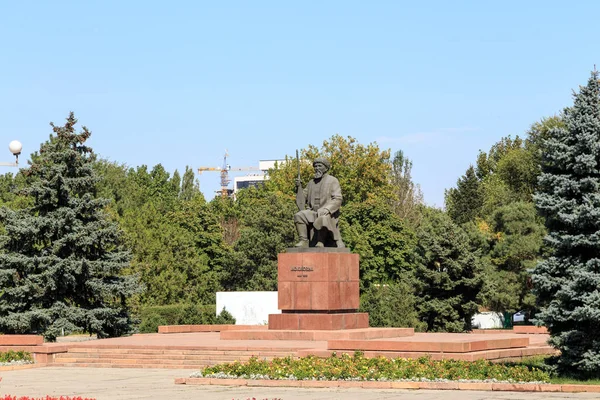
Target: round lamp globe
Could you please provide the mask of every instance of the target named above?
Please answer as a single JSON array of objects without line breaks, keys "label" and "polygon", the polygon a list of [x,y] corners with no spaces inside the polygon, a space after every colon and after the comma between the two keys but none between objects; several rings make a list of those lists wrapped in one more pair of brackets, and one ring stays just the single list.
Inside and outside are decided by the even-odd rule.
[{"label": "round lamp globe", "polygon": [[18,155],[20,154],[22,149],[22,145],[19,141],[15,140],[12,140],[9,145],[9,149],[13,155]]}]

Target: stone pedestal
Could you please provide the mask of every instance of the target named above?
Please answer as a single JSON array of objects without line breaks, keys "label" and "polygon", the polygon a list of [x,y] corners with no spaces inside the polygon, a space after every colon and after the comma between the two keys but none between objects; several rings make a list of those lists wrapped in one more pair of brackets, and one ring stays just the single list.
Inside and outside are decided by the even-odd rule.
[{"label": "stone pedestal", "polygon": [[357,313],[359,306],[359,255],[350,253],[348,249],[326,248],[310,248],[306,249],[291,249],[278,255],[278,308],[282,310],[282,314],[269,314],[269,330],[335,330],[368,328],[368,313]]},{"label": "stone pedestal", "polygon": [[331,330],[356,329],[369,328],[368,313],[348,312],[346,313],[292,313],[270,314],[268,324],[270,330]]}]

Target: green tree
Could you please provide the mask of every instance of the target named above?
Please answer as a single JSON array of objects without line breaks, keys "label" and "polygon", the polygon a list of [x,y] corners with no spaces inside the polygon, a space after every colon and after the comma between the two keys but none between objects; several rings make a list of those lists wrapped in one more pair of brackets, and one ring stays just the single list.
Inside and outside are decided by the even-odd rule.
[{"label": "green tree", "polygon": [[532,151],[524,148],[519,148],[508,151],[498,162],[496,168],[496,172],[502,180],[512,192],[517,194],[519,199],[531,202],[533,194],[537,185],[537,179],[539,172],[538,164]]},{"label": "green tree", "polygon": [[159,164],[149,169],[145,166],[128,169],[121,165],[100,161],[96,166],[102,177],[98,185],[100,191],[113,199],[111,206],[113,215],[125,232],[126,242],[134,250],[130,271],[137,273],[147,288],[144,294],[137,298],[138,306],[172,304],[181,302],[210,304],[214,302],[216,291],[220,290],[223,277],[223,263],[229,250],[224,244],[218,215],[214,215],[195,184],[192,169],[188,166],[182,178],[176,171],[172,176]]},{"label": "green tree", "polygon": [[367,288],[374,283],[378,284],[384,282],[402,280],[414,270],[414,259],[415,237],[414,233],[401,218],[394,213],[389,204],[382,199],[373,198],[361,203],[352,203],[345,207],[340,224],[342,233],[347,246],[360,255],[360,264],[361,286]]},{"label": "green tree", "polygon": [[537,160],[537,164],[540,165],[542,160],[544,142],[550,138],[549,132],[553,129],[558,128],[566,128],[562,114],[540,119],[542,120],[531,125],[531,126],[527,132],[527,137],[525,147],[531,150],[535,155]]},{"label": "green tree", "polygon": [[[228,217],[224,220],[229,227],[235,226],[237,231],[236,237],[232,242],[233,251],[225,262],[225,277],[224,285],[227,290],[277,290],[277,255],[286,248],[292,247],[295,241],[294,236],[296,231],[293,222],[293,215],[297,209],[294,202],[280,193],[272,193],[261,187],[244,189],[238,192],[236,201],[232,202],[227,199],[215,199],[210,203],[216,203],[214,207],[220,207]],[[226,210],[231,206],[235,210]]]},{"label": "green tree", "polygon": [[[329,140],[325,140],[321,148],[309,145],[307,149],[301,151],[301,169],[302,181],[305,186],[313,174],[312,161],[318,157],[325,157],[331,161],[331,169],[329,173],[339,180],[345,204],[364,201],[371,197],[392,198],[394,193],[390,178],[391,174],[390,150],[381,151],[376,143],[372,143],[366,146],[359,143],[352,137],[345,138],[339,135],[334,135]],[[295,180],[297,176],[298,164],[289,159],[269,172],[270,178],[266,183],[269,190],[283,193],[291,198],[295,198]]]},{"label": "green tree", "polygon": [[186,166],[185,172],[182,179],[180,197],[183,200],[191,200],[196,197],[202,195],[199,188],[199,184],[197,182],[193,171],[191,167]]},{"label": "green tree", "polygon": [[0,238],[0,331],[7,333],[33,333],[42,334],[51,340],[63,332],[84,331],[103,337],[123,335],[131,330],[132,324],[126,303],[128,297],[139,291],[139,286],[134,276],[123,276],[122,271],[129,266],[130,253],[123,246],[120,230],[104,211],[107,201],[95,195],[97,177],[92,166],[94,158],[91,148],[84,144],[91,134],[84,126],[79,134],[75,130],[76,119],[71,112],[64,126],[52,125],[54,133],[49,140],[41,145],[39,152],[32,155],[32,163],[26,171],[30,183],[24,192],[33,199],[32,207],[16,210],[0,208],[0,218],[6,231]]},{"label": "green tree", "polygon": [[600,159],[599,154],[600,132],[600,86],[598,72],[594,71],[589,80],[574,96],[574,105],[565,111],[564,119],[565,127],[556,127],[548,131],[547,139],[542,140],[544,151],[539,189],[535,196],[536,206],[545,217],[549,235],[546,240],[551,250],[551,256],[537,265],[533,273],[534,288],[542,309],[536,318],[549,329],[551,336],[550,343],[561,351],[557,366],[561,372],[582,377],[600,377],[600,257],[600,243],[597,236],[600,231]]},{"label": "green tree", "polygon": [[365,312],[369,313],[369,325],[372,327],[410,327],[414,328],[418,331],[422,331],[426,328],[425,324],[419,320],[416,308],[417,300],[414,291],[414,285],[411,279],[406,279],[398,282],[391,282],[384,284],[371,285],[361,296],[360,301],[360,312]]},{"label": "green tree", "polygon": [[26,187],[27,183],[24,175],[20,172],[15,175],[11,173],[7,173],[3,175],[0,175],[0,205],[13,209],[29,207],[33,205],[31,196],[23,196],[23,191]]},{"label": "green tree", "polygon": [[404,153],[400,150],[395,153],[392,162],[392,184],[394,189],[395,195],[392,201],[392,207],[397,216],[405,220],[412,226],[417,226],[420,219],[420,207],[423,203],[423,196],[419,186],[412,181],[412,161],[405,157]]},{"label": "green tree", "polygon": [[221,290],[222,266],[226,251],[222,243],[222,237],[217,218],[210,213],[203,201],[178,204],[176,208],[165,213],[151,201],[137,209],[127,211],[121,221],[134,254],[130,269],[140,276],[147,289],[140,299],[142,305],[164,305],[185,302],[200,304],[214,304],[216,291]]},{"label": "green tree", "polygon": [[[222,264],[227,250],[224,245],[218,218],[212,212],[201,194],[188,187],[190,197],[183,198],[177,174],[170,176],[161,165],[156,165],[150,171],[144,166],[128,170],[123,183],[128,192],[119,201],[118,208],[122,210],[118,220],[126,233],[127,242],[133,250],[132,271],[139,274],[147,289],[140,299],[141,305],[163,305],[184,302],[207,304],[214,303],[215,292],[220,290],[223,270]],[[186,174],[189,175],[190,168],[186,168]]]},{"label": "green tree", "polygon": [[446,209],[449,215],[455,223],[462,224],[473,220],[478,216],[483,204],[482,191],[481,193],[480,182],[476,175],[474,167],[471,165],[466,172],[457,182],[457,187],[449,189],[446,193]]},{"label": "green tree", "polygon": [[480,151],[477,159],[476,168],[476,172],[478,179],[483,180],[490,174],[496,172],[498,162],[509,152],[513,150],[523,148],[523,140],[517,135],[514,140],[509,136],[502,138],[490,148],[489,152],[487,153]]},{"label": "green tree", "polygon": [[496,311],[513,313],[522,309],[534,309],[535,301],[530,289],[530,269],[534,267],[541,254],[543,239],[546,233],[543,222],[538,215],[532,203],[520,201],[512,203],[497,209],[492,216],[490,228],[494,233],[490,242],[491,248],[484,261],[488,266],[486,270],[486,277],[482,297],[487,308]]},{"label": "green tree", "polygon": [[488,153],[480,151],[477,160],[475,173],[480,182],[483,205],[479,211],[479,217],[487,218],[499,207],[509,204],[515,201],[523,201],[532,202],[531,196],[535,190],[539,173],[539,161],[537,157],[538,148],[533,146],[530,141],[524,141],[517,135],[514,140],[509,136],[503,138],[492,146]]},{"label": "green tree", "polygon": [[453,223],[449,216],[440,210],[428,208],[423,211],[424,215],[423,220],[417,231],[417,259],[418,265],[416,271],[417,284],[419,288],[417,292],[420,319],[426,323],[428,331],[438,331],[459,332],[471,330],[471,316],[478,311],[477,299],[483,283],[480,266],[477,259],[470,251],[468,237],[460,227]]}]

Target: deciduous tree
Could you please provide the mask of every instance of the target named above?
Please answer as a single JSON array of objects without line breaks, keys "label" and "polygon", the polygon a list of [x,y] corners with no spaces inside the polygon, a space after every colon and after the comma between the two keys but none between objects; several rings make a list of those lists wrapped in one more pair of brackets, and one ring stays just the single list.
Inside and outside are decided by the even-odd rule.
[{"label": "deciduous tree", "polygon": [[395,153],[392,162],[392,183],[395,195],[392,199],[392,207],[395,213],[401,218],[406,221],[412,226],[416,226],[420,219],[420,207],[423,203],[423,195],[419,186],[412,179],[412,169],[413,163],[404,154],[401,150]]},{"label": "deciduous tree", "polygon": [[346,206],[342,215],[341,230],[347,246],[360,255],[361,286],[366,288],[375,283],[401,280],[413,275],[414,267],[414,258],[415,238],[414,231],[398,216],[394,213],[390,205],[382,199],[373,198],[361,203],[353,203]]},{"label": "deciduous tree", "polygon": [[[339,180],[344,199],[344,204],[363,201],[372,197],[392,198],[394,192],[390,179],[391,173],[390,150],[380,150],[376,142],[364,146],[351,137],[345,138],[339,135],[334,135],[329,140],[325,140],[321,148],[310,145],[306,149],[301,151],[301,173],[304,186],[313,175],[312,160],[318,157],[324,157],[330,160],[331,166],[329,173]],[[270,178],[266,184],[270,191],[278,191],[293,199],[295,195],[295,183],[298,165],[294,160],[289,158],[286,162],[282,163],[275,169],[269,172]]]},{"label": "deciduous tree", "polygon": [[479,215],[483,202],[483,198],[479,180],[476,175],[474,166],[470,166],[465,173],[457,182],[457,187],[449,189],[446,193],[446,209],[449,215],[455,223],[462,224],[473,220]]}]

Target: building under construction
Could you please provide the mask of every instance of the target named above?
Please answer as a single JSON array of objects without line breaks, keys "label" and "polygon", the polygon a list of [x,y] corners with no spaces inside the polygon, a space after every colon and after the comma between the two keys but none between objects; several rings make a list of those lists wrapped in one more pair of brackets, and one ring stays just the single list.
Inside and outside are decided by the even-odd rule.
[{"label": "building under construction", "polygon": [[[229,164],[227,162],[228,153],[225,153],[223,160],[223,165],[220,167],[198,167],[198,173],[201,174],[204,172],[211,171],[220,173],[221,188],[217,193],[224,198],[232,196],[240,189],[256,186],[262,184],[267,177],[267,173],[269,169],[274,168],[276,163],[281,163],[286,161],[284,160],[260,160],[258,167],[233,167]],[[233,188],[228,188],[231,181],[229,176],[230,172],[237,172],[240,171],[256,172],[243,176],[234,177],[233,182]]]}]

